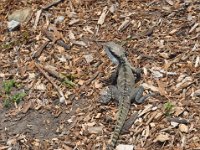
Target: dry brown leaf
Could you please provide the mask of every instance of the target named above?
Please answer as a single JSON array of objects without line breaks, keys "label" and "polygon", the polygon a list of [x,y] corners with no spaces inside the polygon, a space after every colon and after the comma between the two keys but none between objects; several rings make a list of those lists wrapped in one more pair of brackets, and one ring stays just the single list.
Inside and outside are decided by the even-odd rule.
[{"label": "dry brown leaf", "polygon": [[94,83],[94,87],[98,89],[101,88],[103,87],[101,86],[103,86],[101,82],[97,81],[95,82]]},{"label": "dry brown leaf", "polygon": [[156,80],[157,84],[158,84],[159,92],[160,94],[164,96],[164,95],[168,94],[167,93],[165,89],[166,85],[164,84],[165,83],[160,80]]},{"label": "dry brown leaf", "polygon": [[32,102],[30,99],[27,103],[24,103],[22,110],[23,113],[25,113],[31,108]]},{"label": "dry brown leaf", "polygon": [[166,0],[166,1],[168,4],[173,6],[174,4],[175,3],[171,0]]},{"label": "dry brown leaf", "polygon": [[184,108],[182,107],[175,107],[174,110],[174,112],[175,110],[174,115],[178,117],[178,116],[184,112]]},{"label": "dry brown leaf", "polygon": [[167,133],[160,133],[153,142],[158,142],[159,141],[160,142],[164,142],[170,140],[169,134]]},{"label": "dry brown leaf", "polygon": [[179,130],[184,133],[188,133],[189,129],[187,125],[183,124],[179,124]]}]

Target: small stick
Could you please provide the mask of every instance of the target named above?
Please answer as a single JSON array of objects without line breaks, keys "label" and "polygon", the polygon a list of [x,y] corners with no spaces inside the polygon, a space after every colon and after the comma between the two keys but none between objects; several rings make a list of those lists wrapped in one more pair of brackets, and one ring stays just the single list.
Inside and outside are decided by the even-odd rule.
[{"label": "small stick", "polygon": [[34,58],[38,58],[41,54],[45,47],[48,45],[49,41],[45,41],[47,42],[43,43],[33,55],[32,57]]},{"label": "small stick", "polygon": [[36,16],[35,22],[33,28],[35,30],[36,30],[39,20],[40,17],[42,12],[42,9],[41,9],[37,11]]},{"label": "small stick", "polygon": [[62,104],[65,100],[66,100],[64,94],[63,93],[57,85],[52,81],[47,73],[45,73],[45,72],[39,64],[35,62],[35,65],[38,69],[51,83],[58,92],[58,93],[60,97],[59,99]]},{"label": "small stick", "polygon": [[98,77],[99,73],[98,71],[95,75],[94,73],[94,76],[87,81],[86,84],[87,86],[94,80]]},{"label": "small stick", "polygon": [[77,85],[71,81],[63,75],[55,70],[51,69],[47,66],[43,66],[44,71],[45,70],[51,75],[59,79],[59,80],[64,82],[68,84],[73,87],[73,86]]},{"label": "small stick", "polygon": [[46,5],[41,8],[44,10],[46,10],[53,6],[58,4],[64,0],[56,0],[52,2],[51,3]]},{"label": "small stick", "polygon": [[176,122],[182,124],[188,124],[189,122],[185,119],[174,117],[176,118],[168,117],[167,120],[171,122]]}]

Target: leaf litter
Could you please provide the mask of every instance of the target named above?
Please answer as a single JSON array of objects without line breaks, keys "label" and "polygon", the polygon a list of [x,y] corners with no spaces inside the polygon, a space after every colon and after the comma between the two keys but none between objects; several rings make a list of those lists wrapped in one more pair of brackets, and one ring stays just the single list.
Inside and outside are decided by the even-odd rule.
[{"label": "leaf litter", "polygon": [[[102,47],[93,41],[112,41],[122,44],[133,67],[143,67],[144,73],[140,82],[145,88],[145,93],[156,93],[156,95],[149,98],[143,105],[132,105],[129,117],[133,119],[128,121],[118,143],[117,149],[169,149],[200,149],[200,123],[199,119],[200,87],[200,74],[199,70],[200,56],[199,38],[200,34],[199,23],[199,4],[197,0],[179,1],[166,0],[162,1],[123,1],[119,2],[109,1],[104,2],[93,0],[82,1],[78,0],[66,1],[49,1],[42,1],[27,2],[3,1],[0,5],[0,51],[0,64],[1,68],[0,75],[0,149],[83,149],[104,149],[109,139],[114,126],[117,108],[114,102],[108,105],[101,105],[98,101],[100,90],[107,84],[106,80],[111,74],[113,66],[103,51]],[[31,11],[25,24],[20,24],[20,28],[15,28],[15,31],[8,30],[9,15],[20,10],[24,10],[29,7]],[[27,95],[18,103],[13,103],[8,109],[3,106],[4,98],[23,90]],[[13,87],[10,95],[3,92],[3,82],[13,80],[21,86]],[[173,107],[168,108],[169,113],[166,113],[165,104]],[[137,116],[131,116],[137,112]]]}]

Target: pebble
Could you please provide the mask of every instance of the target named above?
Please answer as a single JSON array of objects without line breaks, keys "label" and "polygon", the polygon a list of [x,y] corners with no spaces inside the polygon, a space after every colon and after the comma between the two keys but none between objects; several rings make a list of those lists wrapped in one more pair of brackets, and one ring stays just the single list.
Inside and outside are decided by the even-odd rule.
[{"label": "pebble", "polygon": [[133,150],[134,148],[134,146],[133,145],[129,145],[119,144],[116,148],[116,150]]},{"label": "pebble", "polygon": [[8,24],[8,29],[9,31],[13,31],[19,28],[20,27],[20,23],[18,21],[12,20],[13,21],[9,21]]},{"label": "pebble", "polygon": [[65,17],[63,16],[58,16],[55,20],[54,22],[55,24],[63,22],[63,21]]}]

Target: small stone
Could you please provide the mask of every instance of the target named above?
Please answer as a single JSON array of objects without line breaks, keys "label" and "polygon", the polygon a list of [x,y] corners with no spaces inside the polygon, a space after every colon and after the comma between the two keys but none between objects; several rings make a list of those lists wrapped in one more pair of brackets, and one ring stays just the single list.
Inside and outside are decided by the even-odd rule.
[{"label": "small stone", "polygon": [[150,127],[153,128],[151,127],[155,127],[155,123],[150,123]]},{"label": "small stone", "polygon": [[133,150],[134,148],[134,146],[133,145],[129,145],[119,144],[116,148],[116,150]]},{"label": "small stone", "polygon": [[189,114],[188,111],[184,111],[183,114],[184,118],[188,118]]},{"label": "small stone", "polygon": [[64,103],[65,102],[65,98],[64,97],[60,97],[59,100],[60,103]]},{"label": "small stone", "polygon": [[90,54],[86,55],[84,55],[84,59],[85,58],[87,63],[91,63],[93,60],[93,56]]},{"label": "small stone", "polygon": [[14,20],[20,23],[21,23],[25,22],[29,20],[30,17],[31,19],[32,9],[30,8],[26,8],[18,10],[17,10],[12,13],[12,14],[8,16],[8,20],[10,21]]},{"label": "small stone", "polygon": [[179,127],[179,129],[181,132],[188,133],[189,129],[188,126],[187,126],[184,124],[180,124]]},{"label": "small stone", "polygon": [[54,22],[55,24],[63,22],[63,21],[65,17],[63,16],[58,16],[55,20]]},{"label": "small stone", "polygon": [[174,127],[177,127],[179,124],[180,123],[174,122],[169,123]]},{"label": "small stone", "polygon": [[9,21],[8,24],[8,29],[9,31],[13,31],[19,28],[20,27],[20,23],[18,21],[12,20],[13,21]]}]

